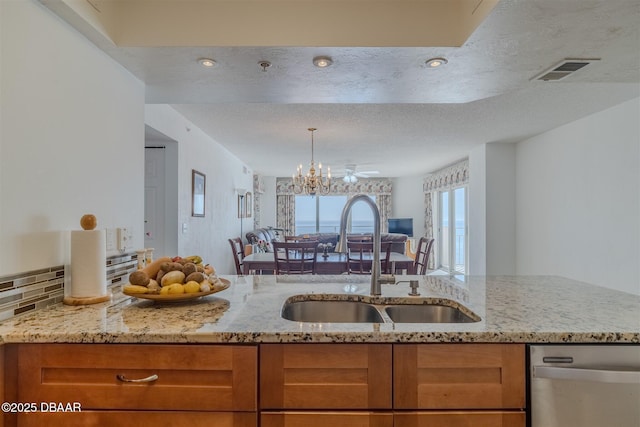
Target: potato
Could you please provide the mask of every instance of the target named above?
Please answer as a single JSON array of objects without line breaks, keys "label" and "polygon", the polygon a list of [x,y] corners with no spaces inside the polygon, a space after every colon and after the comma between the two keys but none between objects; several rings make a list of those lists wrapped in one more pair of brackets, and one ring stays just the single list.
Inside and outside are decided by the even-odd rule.
[{"label": "potato", "polygon": [[197,268],[195,264],[190,262],[185,264],[184,263],[182,270],[185,275],[188,276],[192,273],[196,272],[197,270]]},{"label": "potato", "polygon": [[181,284],[184,282],[185,276],[183,272],[181,271],[170,271],[163,276],[161,282],[161,286],[163,287],[168,286],[172,284],[178,283]]},{"label": "potato", "polygon": [[162,278],[166,273],[164,270],[160,269],[157,273],[155,280],[159,283],[160,283]]},{"label": "potato", "polygon": [[138,270],[130,274],[129,279],[129,283],[133,285],[146,286],[149,284],[150,278],[144,271]]},{"label": "potato", "polygon": [[198,282],[199,283],[205,280],[205,276],[203,273],[199,272],[195,272],[190,274],[186,277],[185,282],[194,281]]},{"label": "potato", "polygon": [[166,271],[181,271],[183,270],[183,266],[181,263],[177,262],[171,262],[169,266],[169,270]]}]

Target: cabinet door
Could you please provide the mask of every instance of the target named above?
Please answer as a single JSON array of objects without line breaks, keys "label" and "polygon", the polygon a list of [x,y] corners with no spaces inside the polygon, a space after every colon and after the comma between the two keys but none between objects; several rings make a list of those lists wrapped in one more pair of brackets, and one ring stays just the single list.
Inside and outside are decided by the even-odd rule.
[{"label": "cabinet door", "polygon": [[524,344],[396,344],[394,348],[394,408],[399,409],[488,409],[509,408],[520,409],[525,407],[525,367]]},{"label": "cabinet door", "polygon": [[93,426],[98,427],[108,426],[115,427],[138,427],[142,426],[169,427],[257,427],[257,413],[205,412],[182,412],[178,411],[164,412],[142,411],[84,411],[77,413],[44,413],[40,412],[36,413],[22,414],[18,415],[18,427],[43,427]]},{"label": "cabinet door", "polygon": [[260,348],[260,400],[262,409],[390,409],[392,402],[392,368],[392,346],[388,344],[262,344]]},{"label": "cabinet door", "polygon": [[[257,348],[253,346],[214,345],[74,344],[20,344],[18,348],[18,402],[79,402],[83,410],[96,409],[227,411],[255,411],[257,406]],[[157,374],[157,380],[145,382],[125,382],[147,378]]]},{"label": "cabinet door", "polygon": [[261,415],[261,427],[325,427],[329,426],[334,427],[394,427],[393,413],[352,412],[263,412]]},{"label": "cabinet door", "polygon": [[498,427],[525,427],[525,413],[521,411],[506,412],[492,411],[469,411],[459,412],[453,411],[441,412],[436,411],[432,412],[421,412],[399,413],[394,414],[395,420],[394,427]]}]

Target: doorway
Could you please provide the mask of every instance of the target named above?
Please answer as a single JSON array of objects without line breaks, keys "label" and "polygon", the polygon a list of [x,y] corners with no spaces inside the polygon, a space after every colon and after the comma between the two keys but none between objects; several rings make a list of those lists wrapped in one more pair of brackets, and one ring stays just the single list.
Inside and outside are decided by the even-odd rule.
[{"label": "doorway", "polygon": [[176,141],[148,126],[145,126],[145,170],[144,213],[144,242],[145,248],[154,248],[154,258],[164,256],[175,256],[178,252],[178,150]]}]

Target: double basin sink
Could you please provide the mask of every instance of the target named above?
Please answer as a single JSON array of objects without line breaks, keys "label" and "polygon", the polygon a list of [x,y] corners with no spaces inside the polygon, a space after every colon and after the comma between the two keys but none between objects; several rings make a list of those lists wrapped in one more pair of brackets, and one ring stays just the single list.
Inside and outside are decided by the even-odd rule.
[{"label": "double basin sink", "polygon": [[333,300],[331,295],[325,296],[326,299],[319,299],[318,295],[303,295],[289,298],[283,305],[281,315],[284,319],[301,322],[330,323],[386,323],[390,321],[394,323],[472,323],[481,320],[478,316],[466,309],[456,307],[453,302],[444,301],[432,302],[426,299],[417,299],[408,304],[392,303],[386,303],[383,298],[375,303],[352,300]]}]

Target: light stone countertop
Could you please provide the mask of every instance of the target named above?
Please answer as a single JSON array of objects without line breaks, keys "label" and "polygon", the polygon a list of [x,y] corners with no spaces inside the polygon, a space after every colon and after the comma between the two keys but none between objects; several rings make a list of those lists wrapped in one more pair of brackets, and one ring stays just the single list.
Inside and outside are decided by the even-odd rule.
[{"label": "light stone countertop", "polygon": [[[543,276],[502,276],[498,277],[462,276],[396,276],[397,280],[419,279],[421,297],[410,297],[408,283],[382,286],[382,297],[369,297],[369,276],[344,276],[223,276],[231,281],[230,289],[192,301],[159,304],[152,301],[128,297],[115,288],[110,302],[86,306],[67,306],[60,304],[0,323],[0,340],[5,343],[41,342],[92,343],[220,343],[299,342],[461,342],[640,343],[640,297],[559,277]],[[286,298],[303,294],[312,294],[321,299],[354,299],[377,303],[445,302],[471,312],[480,317],[480,322],[447,324],[421,323],[308,323],[285,320],[279,315]]]}]

